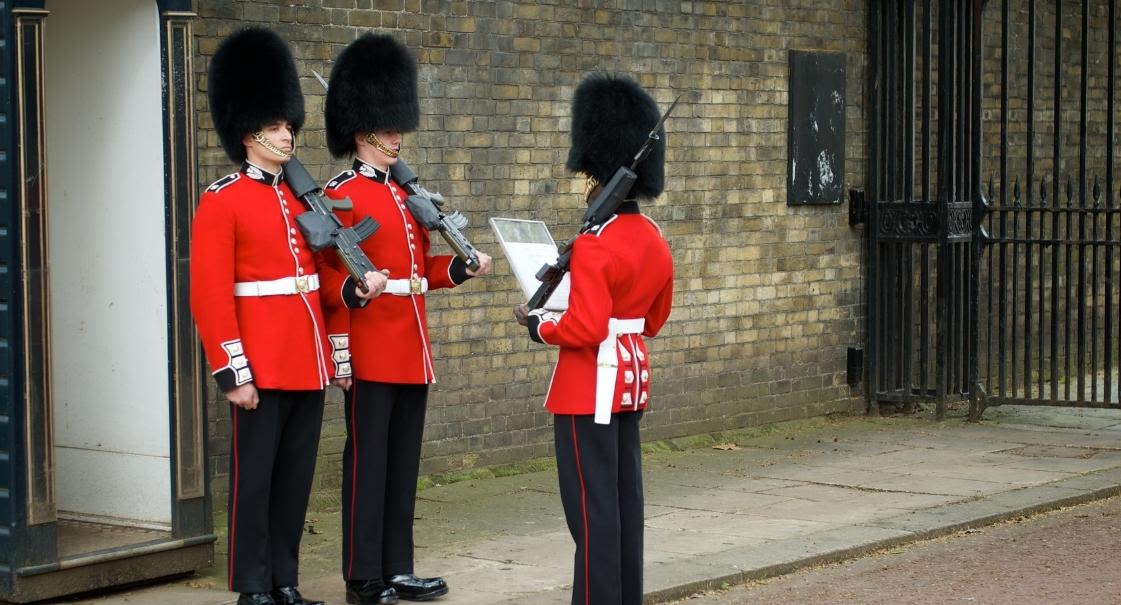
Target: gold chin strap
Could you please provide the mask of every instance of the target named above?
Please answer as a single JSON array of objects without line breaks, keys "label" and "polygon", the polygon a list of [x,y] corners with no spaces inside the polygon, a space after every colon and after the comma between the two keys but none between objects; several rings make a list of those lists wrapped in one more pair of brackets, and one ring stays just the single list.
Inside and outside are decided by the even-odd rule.
[{"label": "gold chin strap", "polygon": [[599,181],[594,176],[588,175],[586,178],[584,195],[586,199],[592,191],[599,185]]},{"label": "gold chin strap", "polygon": [[372,131],[366,134],[364,138],[366,142],[373,146],[386,155],[391,158],[396,158],[399,156],[399,152],[385,145]]},{"label": "gold chin strap", "polygon": [[295,147],[295,141],[293,137],[293,152],[291,153],[285,152],[277,147],[266,138],[261,131],[257,131],[252,134],[254,140],[269,151],[282,158],[289,159],[293,155]]}]

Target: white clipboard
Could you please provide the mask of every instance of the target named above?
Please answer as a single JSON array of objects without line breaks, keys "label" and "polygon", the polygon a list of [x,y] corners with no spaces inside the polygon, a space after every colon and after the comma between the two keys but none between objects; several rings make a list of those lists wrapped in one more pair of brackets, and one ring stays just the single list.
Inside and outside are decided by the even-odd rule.
[{"label": "white clipboard", "polygon": [[[546,225],[543,221],[506,218],[490,218],[489,222],[519,284],[527,300],[536,292],[542,282],[536,278],[536,273],[546,263],[555,263],[558,257],[558,249]],[[566,273],[558,287],[544,304],[544,308],[551,311],[565,311],[568,307],[568,301],[570,286],[570,275]]]}]

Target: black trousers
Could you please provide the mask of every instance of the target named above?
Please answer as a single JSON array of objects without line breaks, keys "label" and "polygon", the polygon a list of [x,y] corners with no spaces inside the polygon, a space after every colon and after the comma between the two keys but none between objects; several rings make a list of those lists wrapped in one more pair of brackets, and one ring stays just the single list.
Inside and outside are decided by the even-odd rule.
[{"label": "black trousers", "polygon": [[555,446],[561,499],[569,528],[576,546],[572,600],[573,605],[638,605],[642,604],[643,538],[644,517],[639,424],[642,413],[613,414],[610,425],[595,425],[593,415],[554,415]]},{"label": "black trousers", "polygon": [[343,457],[343,576],[346,581],[376,580],[398,574],[413,574],[413,522],[428,386],[384,383],[356,380],[346,398],[347,437]]},{"label": "black trousers", "polygon": [[259,389],[259,406],[253,411],[231,405],[232,425],[228,535],[229,544],[228,569],[230,590],[245,593],[267,592],[276,587],[297,585],[299,548],[315,466],[323,413],[324,391],[290,391]]}]

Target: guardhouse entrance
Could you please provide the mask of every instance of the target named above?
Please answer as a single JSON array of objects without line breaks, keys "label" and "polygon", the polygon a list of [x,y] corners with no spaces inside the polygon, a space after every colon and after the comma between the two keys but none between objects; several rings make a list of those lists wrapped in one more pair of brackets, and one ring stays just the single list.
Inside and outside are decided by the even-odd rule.
[{"label": "guardhouse entrance", "polygon": [[196,197],[190,1],[116,0],[42,0],[0,4],[0,66],[5,71],[0,81],[0,222],[0,391],[0,601],[25,602],[193,570],[210,564],[213,540],[206,471],[203,369],[187,306],[189,225]]}]

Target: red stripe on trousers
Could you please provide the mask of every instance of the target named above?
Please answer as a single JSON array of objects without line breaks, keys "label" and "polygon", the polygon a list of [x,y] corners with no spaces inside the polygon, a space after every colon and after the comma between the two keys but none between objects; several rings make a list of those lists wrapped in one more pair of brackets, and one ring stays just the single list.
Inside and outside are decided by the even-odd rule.
[{"label": "red stripe on trousers", "polygon": [[233,482],[232,511],[230,512],[229,551],[228,589],[233,592],[234,567],[236,548],[236,527],[238,496],[239,471],[237,406],[231,404],[233,411]]},{"label": "red stripe on trousers", "polygon": [[355,525],[356,501],[358,490],[357,478],[358,456],[358,446],[356,420],[357,408],[356,404],[357,394],[357,378],[352,383],[350,402],[351,406],[351,427],[350,436],[352,443],[352,482],[350,510],[349,545],[347,572],[347,580],[353,579],[353,566],[355,543],[355,537],[354,533]]},{"label": "red stripe on trousers", "polygon": [[576,429],[576,420],[574,415],[572,418],[572,432],[576,466],[581,492],[581,500],[584,529],[584,550],[585,592],[585,603],[590,605],[590,589],[589,566],[590,552],[588,519],[586,501],[586,489],[582,473],[582,468]]}]

